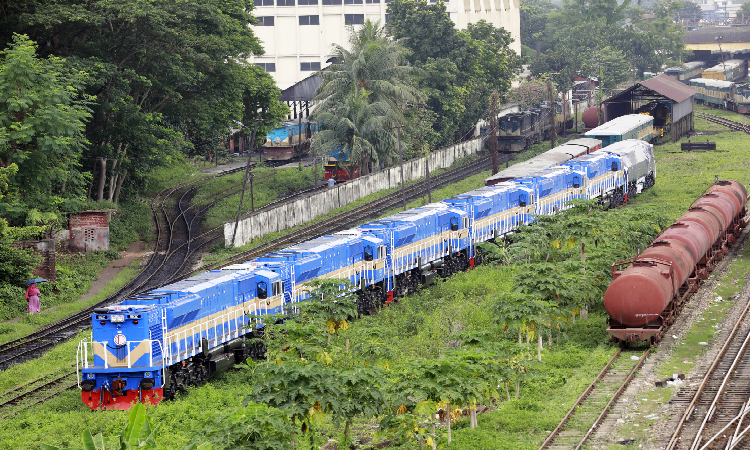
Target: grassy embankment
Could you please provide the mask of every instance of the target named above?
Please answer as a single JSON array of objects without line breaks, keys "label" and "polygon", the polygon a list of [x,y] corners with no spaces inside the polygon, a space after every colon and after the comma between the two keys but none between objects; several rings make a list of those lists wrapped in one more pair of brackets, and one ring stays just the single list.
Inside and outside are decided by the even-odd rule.
[{"label": "grassy embankment", "polygon": [[[500,402],[498,410],[479,417],[479,428],[471,431],[463,421],[456,425],[453,444],[447,448],[466,449],[514,449],[535,448],[567,410],[582,389],[598,371],[614,350],[606,345],[605,318],[600,308],[593,308],[587,321],[578,321],[567,333],[567,339],[550,350],[545,348],[542,374],[523,383],[520,400]],[[393,364],[412,356],[429,357],[438,355],[443,349],[443,332],[447,319],[459,319],[467,330],[493,326],[487,302],[512,288],[512,267],[484,267],[477,270],[457,275],[434,288],[427,289],[374,316],[362,320],[352,327],[352,332],[373,327],[384,328],[392,338],[389,342],[399,342]],[[748,171],[748,136],[738,133],[723,133],[710,138],[717,141],[719,152],[680,153],[678,143],[657,148],[657,185],[636,200],[629,208],[660,207],[667,217],[674,219],[712,182],[714,177],[742,179]],[[78,392],[69,392],[51,402],[22,413],[14,421],[16,426],[0,429],[0,447],[34,447],[35,443],[46,442],[61,445],[78,445],[80,433],[85,427],[111,436],[120,432],[126,416],[120,412],[91,413],[81,405]],[[177,401],[162,405],[152,411],[152,418],[163,425],[160,442],[165,448],[178,448],[192,438],[185,430],[194,430],[209,411],[238,406],[249,389],[242,373],[228,373]],[[0,376],[2,391],[15,385],[13,381],[29,377],[48,367],[50,371],[71,362],[76,343],[72,341],[58,348],[37,362],[12,368]],[[482,184],[480,175],[475,181],[466,180],[458,192],[435,194],[434,199],[465,191]]]}]

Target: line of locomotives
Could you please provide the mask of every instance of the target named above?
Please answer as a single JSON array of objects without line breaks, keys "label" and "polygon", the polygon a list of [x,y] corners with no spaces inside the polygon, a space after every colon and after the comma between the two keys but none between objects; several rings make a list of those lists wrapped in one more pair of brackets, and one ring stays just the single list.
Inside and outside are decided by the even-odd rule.
[{"label": "line of locomotives", "polygon": [[692,87],[697,90],[696,101],[708,105],[738,112],[744,114],[750,114],[750,86],[746,82],[748,74],[748,61],[737,59],[733,59],[709,68],[705,61],[696,61],[685,63],[684,67],[666,68],[665,73]]},{"label": "line of locomotives", "polygon": [[254,317],[265,314],[293,314],[295,303],[307,299],[310,281],[323,278],[348,279],[357,290],[359,313],[365,313],[432,282],[437,276],[446,277],[482,262],[482,253],[477,244],[500,237],[534,220],[535,215],[550,215],[566,208],[569,200],[605,198],[625,200],[624,196],[612,196],[612,192],[623,192],[635,184],[638,192],[652,185],[654,178],[653,146],[641,140],[625,140],[600,149],[601,141],[584,139],[575,145],[580,156],[543,170],[536,167],[520,176],[422,207],[412,209],[345,231],[311,240],[246,262],[203,273],[94,311],[92,315],[92,335],[78,343],[77,360],[82,401],[92,409],[106,408],[127,409],[135,402],[154,404],[249,357],[262,356],[263,349],[245,342],[256,333],[262,333],[262,322]]},{"label": "line of locomotives", "polygon": [[747,190],[739,181],[718,181],[692,204],[688,211],[656,238],[652,244],[636,257],[615,263],[612,267],[613,281],[605,293],[604,304],[609,316],[609,332],[613,340],[619,341],[622,345],[637,341],[648,341],[650,345],[660,341],[666,328],[673,323],[690,295],[696,292],[702,280],[707,278],[717,262],[725,256],[746,225],[745,220],[747,197]]}]

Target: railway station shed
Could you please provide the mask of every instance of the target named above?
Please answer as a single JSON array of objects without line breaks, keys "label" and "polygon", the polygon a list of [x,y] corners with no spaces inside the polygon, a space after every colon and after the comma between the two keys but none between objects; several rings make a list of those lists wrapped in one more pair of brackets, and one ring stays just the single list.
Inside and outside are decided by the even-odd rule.
[{"label": "railway station shed", "polygon": [[693,116],[695,89],[682,83],[674,78],[664,74],[660,74],[656,77],[639,82],[622,92],[607,99],[603,103],[604,120],[608,121],[627,114],[648,114],[654,117],[654,132],[657,136],[669,133],[672,141],[676,141],[682,136],[694,129]]}]

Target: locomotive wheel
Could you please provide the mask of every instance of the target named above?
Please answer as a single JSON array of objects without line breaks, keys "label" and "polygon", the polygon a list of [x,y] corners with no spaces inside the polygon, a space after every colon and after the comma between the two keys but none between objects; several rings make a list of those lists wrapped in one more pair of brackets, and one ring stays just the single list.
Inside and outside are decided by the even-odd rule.
[{"label": "locomotive wheel", "polygon": [[630,183],[628,186],[628,201],[629,201],[635,197],[637,193],[637,188],[635,184],[636,183]]},{"label": "locomotive wheel", "polygon": [[474,265],[477,266],[482,264],[483,262],[484,257],[482,248],[478,247],[475,247]]}]

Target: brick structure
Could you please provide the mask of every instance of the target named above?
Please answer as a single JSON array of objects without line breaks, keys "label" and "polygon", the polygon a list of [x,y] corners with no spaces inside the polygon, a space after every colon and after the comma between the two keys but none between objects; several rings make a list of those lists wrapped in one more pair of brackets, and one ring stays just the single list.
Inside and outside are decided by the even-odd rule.
[{"label": "brick structure", "polygon": [[98,250],[109,250],[109,214],[116,210],[91,210],[72,214],[69,220],[69,227],[70,233],[69,248],[71,252],[88,252]]},{"label": "brick structure", "polygon": [[35,253],[40,254],[43,258],[42,262],[34,269],[33,274],[36,277],[44,278],[50,281],[56,281],[56,260],[55,247],[56,241],[53,239],[46,239],[39,241],[18,241],[11,244],[14,247],[26,249],[31,249]]}]

